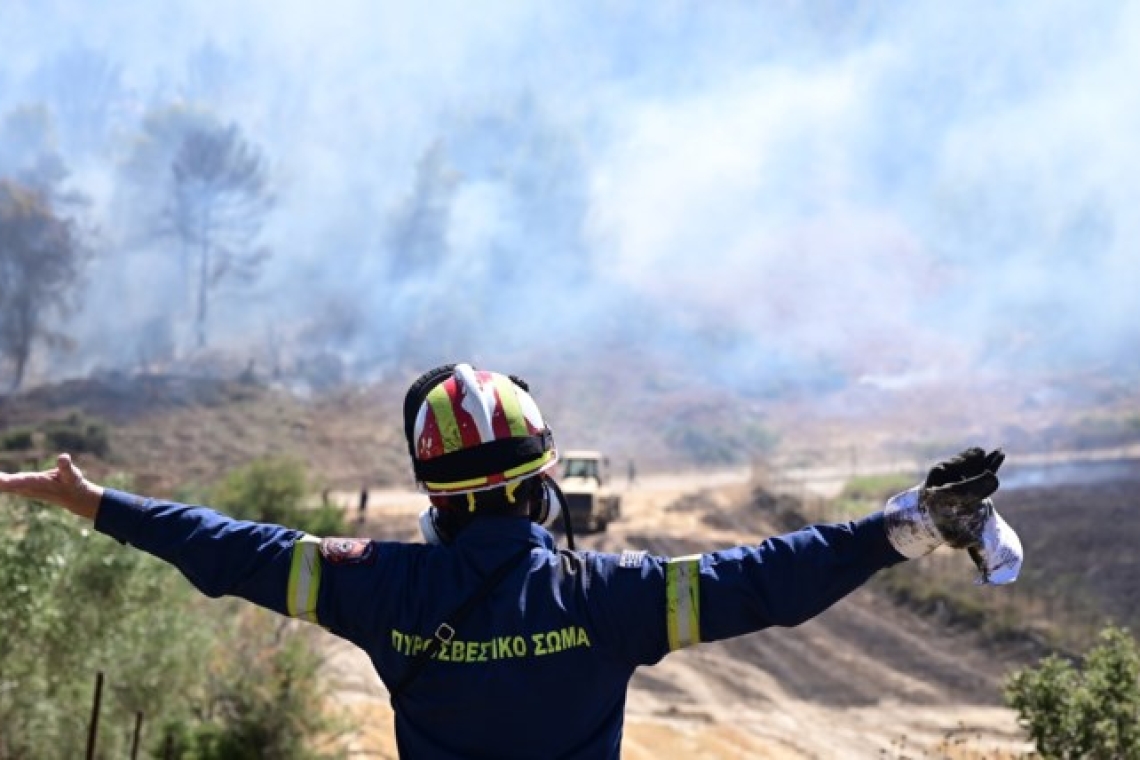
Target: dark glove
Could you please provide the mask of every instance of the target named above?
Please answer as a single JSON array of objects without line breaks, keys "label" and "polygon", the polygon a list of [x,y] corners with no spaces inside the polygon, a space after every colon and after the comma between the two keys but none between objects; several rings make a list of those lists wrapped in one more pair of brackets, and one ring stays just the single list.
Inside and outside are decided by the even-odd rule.
[{"label": "dark glove", "polygon": [[979,571],[978,583],[999,585],[1013,582],[1018,576],[1024,556],[1018,536],[996,511],[989,497],[998,490],[999,482],[996,473],[1006,457],[1000,449],[987,453],[976,446],[934,466],[923,483],[888,500],[884,513],[887,536],[894,548],[909,559],[923,556],[944,543],[954,548],[966,549]]},{"label": "dark glove", "polygon": [[943,541],[952,548],[967,549],[980,547],[986,521],[992,518],[994,507],[989,497],[998,490],[999,482],[996,473],[1006,456],[999,448],[987,454],[982,448],[974,447],[965,450],[953,457],[937,464],[931,469],[919,491],[919,509],[928,513]]}]

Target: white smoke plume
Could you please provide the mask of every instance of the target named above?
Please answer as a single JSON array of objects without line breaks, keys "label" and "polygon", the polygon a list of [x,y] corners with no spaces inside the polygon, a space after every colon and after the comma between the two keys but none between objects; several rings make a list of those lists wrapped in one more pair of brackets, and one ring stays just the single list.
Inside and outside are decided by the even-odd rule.
[{"label": "white smoke plume", "polygon": [[219,293],[212,331],[218,344],[258,350],[283,341],[296,356],[325,352],[362,377],[399,365],[525,355],[620,350],[677,357],[738,384],[847,383],[857,377],[924,377],[982,366],[1010,370],[1130,365],[1140,340],[1140,142],[1140,91],[1135,86],[1140,7],[1136,2],[940,3],[835,2],[715,3],[676,0],[660,3],[387,2],[335,0],[323,3],[199,0],[94,4],[76,0],[7,0],[0,9],[0,115],[46,106],[74,188],[88,195],[105,244],[74,324],[82,352],[56,360],[60,370],[138,363],[142,354],[177,352],[182,287],[160,244],[137,242],[121,168],[148,113],[191,106],[238,125],[271,163],[279,201],[262,234],[273,256],[256,288]]}]

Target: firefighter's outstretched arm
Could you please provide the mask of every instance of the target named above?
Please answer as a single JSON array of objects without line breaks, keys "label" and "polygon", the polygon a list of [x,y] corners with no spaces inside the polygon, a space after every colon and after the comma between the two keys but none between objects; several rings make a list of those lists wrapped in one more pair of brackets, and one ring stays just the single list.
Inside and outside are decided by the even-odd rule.
[{"label": "firefighter's outstretched arm", "polygon": [[999,584],[1015,581],[1022,561],[1021,544],[1012,529],[998,517],[990,498],[1000,487],[996,473],[1005,457],[1000,450],[988,452],[974,447],[935,465],[922,484],[889,500],[885,508],[855,521],[813,525],[754,544],[680,557],[649,556],[647,552],[627,552],[617,561],[594,560],[591,585],[614,587],[613,593],[598,596],[599,619],[626,659],[635,664],[653,664],[668,652],[703,642],[726,639],[774,626],[796,626],[823,612],[881,570],[928,553],[942,545],[969,550],[982,575],[979,582]]},{"label": "firefighter's outstretched arm", "polygon": [[316,586],[308,580],[319,573],[315,540],[302,533],[281,526],[236,520],[208,508],[150,499],[106,488],[87,480],[68,454],[60,454],[55,469],[37,472],[0,473],[0,492],[58,505],[81,517],[93,520],[97,530],[175,565],[200,592],[212,597],[227,595],[238,596],[275,611],[315,622]]},{"label": "firefighter's outstretched arm", "polygon": [[57,467],[50,470],[36,472],[0,473],[0,492],[53,504],[62,507],[83,518],[95,520],[104,491],[102,487],[86,479],[67,453],[58,455]]}]

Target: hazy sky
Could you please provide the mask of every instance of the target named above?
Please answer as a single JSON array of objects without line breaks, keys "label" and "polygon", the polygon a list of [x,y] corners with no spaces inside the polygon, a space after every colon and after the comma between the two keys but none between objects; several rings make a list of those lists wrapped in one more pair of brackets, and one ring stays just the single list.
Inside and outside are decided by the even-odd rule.
[{"label": "hazy sky", "polygon": [[[938,373],[974,366],[1103,366],[1133,354],[1140,343],[1140,140],[1140,5],[1122,2],[478,2],[205,2],[0,0],[0,112],[48,101],[65,138],[68,116],[47,90],[47,74],[70,50],[94,51],[119,67],[121,82],[99,149],[65,149],[75,187],[95,198],[91,213],[115,254],[96,267],[77,331],[99,364],[131,361],[133,327],[171,308],[150,267],[156,251],[121,244],[118,165],[147,113],[176,101],[210,110],[265,150],[280,200],[262,235],[275,254],[254,293],[219,294],[213,333],[220,343],[301,335],[366,370],[399,360],[414,339],[425,359],[623,343],[663,356],[707,357],[710,366],[752,372]],[[445,335],[436,349],[424,349],[422,337]]]}]

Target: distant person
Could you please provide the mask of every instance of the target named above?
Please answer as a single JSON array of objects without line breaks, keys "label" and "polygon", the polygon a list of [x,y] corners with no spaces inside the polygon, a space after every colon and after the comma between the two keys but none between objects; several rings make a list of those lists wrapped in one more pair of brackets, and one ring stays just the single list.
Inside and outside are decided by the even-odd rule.
[{"label": "distant person", "polygon": [[361,488],[358,505],[358,522],[362,523],[365,521],[369,498],[368,488],[365,486]]},{"label": "distant person", "polygon": [[91,520],[97,530],[175,564],[206,595],[236,595],[283,614],[318,624],[365,649],[392,696],[399,752],[405,758],[619,758],[627,688],[634,671],[684,647],[804,622],[831,606],[882,569],[928,553],[943,543],[972,550],[985,577],[995,583],[1012,581],[1020,565],[1020,547],[988,497],[997,491],[1002,452],[971,448],[933,467],[922,485],[891,498],[882,510],[851,522],[817,525],[752,544],[675,559],[632,550],[618,554],[559,550],[544,526],[562,509],[560,491],[549,472],[559,459],[552,434],[523,380],[458,364],[433,369],[411,384],[403,404],[404,430],[415,478],[430,502],[419,518],[426,543],[319,537],[285,527],[235,520],[207,508],[151,499],[88,482],[66,453],[51,471],[0,474],[0,491],[54,503]]},{"label": "distant person", "polygon": [[628,481],[629,485],[633,485],[636,479],[636,470],[634,460],[630,459],[628,466]]}]

